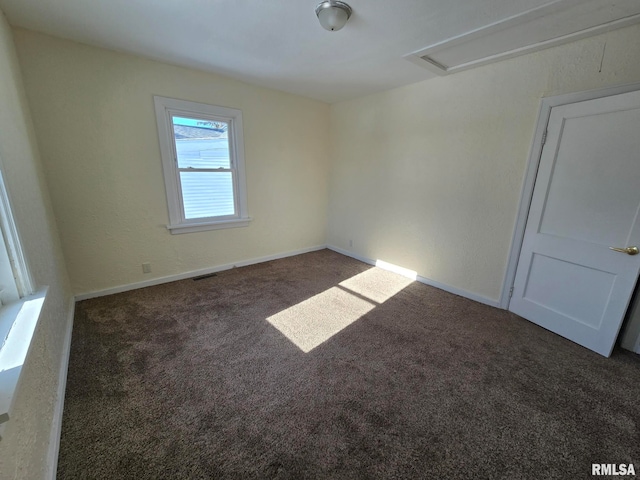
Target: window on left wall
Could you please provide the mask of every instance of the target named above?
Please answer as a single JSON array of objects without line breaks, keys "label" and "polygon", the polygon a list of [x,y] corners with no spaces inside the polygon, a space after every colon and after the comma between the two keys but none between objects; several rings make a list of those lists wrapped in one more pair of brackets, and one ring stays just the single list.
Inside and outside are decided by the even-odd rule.
[{"label": "window on left wall", "polygon": [[242,115],[241,110],[156,96],[154,98],[169,214],[169,230],[173,233],[185,233],[206,230],[247,226],[250,220],[247,211]]},{"label": "window on left wall", "polygon": [[0,291],[0,305],[6,305],[15,301],[34,292],[33,283],[21,245],[17,229],[14,220],[2,170],[0,169]]},{"label": "window on left wall", "polygon": [[0,440],[6,423],[10,418],[20,377],[38,322],[47,291],[45,287],[36,292],[22,248],[12,211],[3,173],[5,173],[0,164]]}]

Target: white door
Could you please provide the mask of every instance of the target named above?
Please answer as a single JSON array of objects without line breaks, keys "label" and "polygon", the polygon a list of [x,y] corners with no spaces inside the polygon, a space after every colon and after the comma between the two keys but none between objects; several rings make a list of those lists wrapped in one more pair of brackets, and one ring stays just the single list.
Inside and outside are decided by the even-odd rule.
[{"label": "white door", "polygon": [[623,94],[556,107],[552,109],[547,129],[547,138],[542,152],[509,308],[512,312],[605,356],[610,356],[640,270],[640,255],[635,255],[640,244],[640,91]]}]

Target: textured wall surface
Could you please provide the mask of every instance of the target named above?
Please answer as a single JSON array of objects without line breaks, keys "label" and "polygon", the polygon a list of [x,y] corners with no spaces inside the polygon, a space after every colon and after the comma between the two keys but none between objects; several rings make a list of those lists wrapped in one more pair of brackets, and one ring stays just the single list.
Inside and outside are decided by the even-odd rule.
[{"label": "textured wall surface", "polygon": [[45,472],[54,406],[56,400],[58,376],[64,337],[71,306],[71,292],[40,162],[10,27],[0,11],[0,156],[16,222],[36,285],[49,285],[49,290],[30,352],[23,370],[15,407],[0,445],[0,479],[43,479]]},{"label": "textured wall surface", "polygon": [[[39,144],[74,292],[78,294],[318,245],[325,244],[328,171],[329,106],[320,102],[249,85],[224,77],[87,46],[23,30],[15,30],[16,43]],[[243,114],[249,214],[254,219],[249,227],[175,235],[167,231],[168,215],[153,101],[153,94],[240,109]],[[142,262],[152,263],[152,273],[144,276],[141,267]]]},{"label": "textured wall surface", "polygon": [[370,258],[384,260],[417,271],[419,275],[493,299],[500,296],[521,189],[541,97],[625,83],[640,82],[640,25],[629,28],[487,66],[338,104],[331,106],[332,164],[330,172],[328,243]]}]

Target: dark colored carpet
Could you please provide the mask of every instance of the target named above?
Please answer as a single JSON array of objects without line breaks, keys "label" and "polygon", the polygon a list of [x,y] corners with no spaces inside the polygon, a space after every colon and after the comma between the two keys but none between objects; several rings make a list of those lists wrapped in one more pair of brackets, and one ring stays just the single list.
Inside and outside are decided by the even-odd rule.
[{"label": "dark colored carpet", "polygon": [[[58,473],[58,479],[411,479],[564,479],[591,478],[591,463],[633,463],[640,468],[640,357],[619,350],[608,360],[509,313],[413,282],[385,301],[377,297],[368,313],[306,354],[266,319],[290,308],[304,323],[297,335],[314,335],[305,330],[304,307],[309,305],[309,325],[316,324],[328,297],[338,311],[361,312],[362,303],[389,290],[390,274],[327,250],[232,270],[199,281],[187,280],[77,303],[64,414]],[[369,283],[358,291],[338,285],[365,271]]]}]

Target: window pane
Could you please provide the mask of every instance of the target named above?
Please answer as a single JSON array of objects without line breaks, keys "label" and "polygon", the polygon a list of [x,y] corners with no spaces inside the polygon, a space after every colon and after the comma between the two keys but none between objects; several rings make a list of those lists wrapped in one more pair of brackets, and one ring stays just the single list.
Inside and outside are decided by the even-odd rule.
[{"label": "window pane", "polygon": [[230,168],[230,161],[228,135],[228,124],[224,122],[219,122],[172,116],[177,156],[179,168]]},{"label": "window pane", "polygon": [[234,215],[235,211],[234,202],[233,179],[231,172],[180,172],[180,177],[184,204],[185,218],[188,219]]}]

